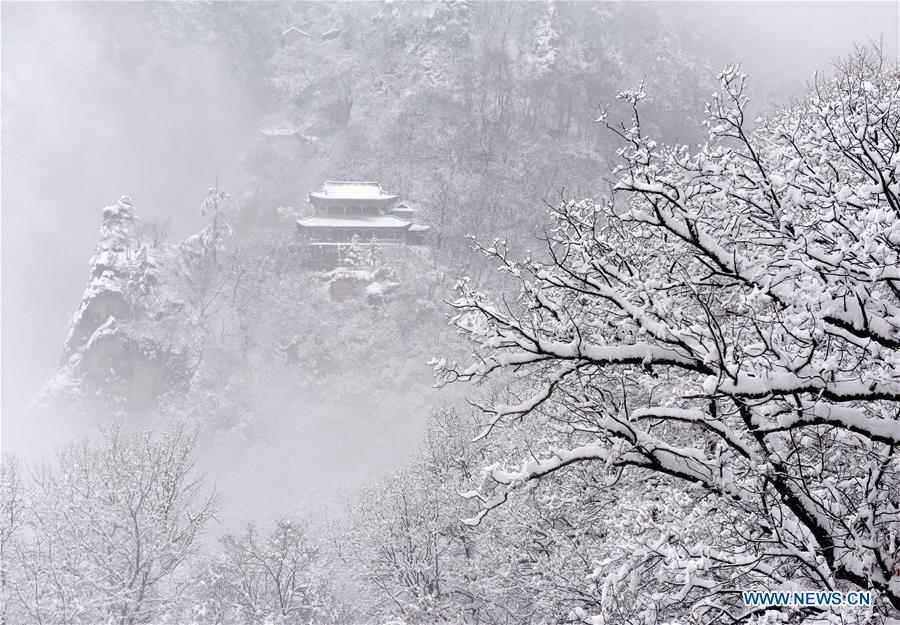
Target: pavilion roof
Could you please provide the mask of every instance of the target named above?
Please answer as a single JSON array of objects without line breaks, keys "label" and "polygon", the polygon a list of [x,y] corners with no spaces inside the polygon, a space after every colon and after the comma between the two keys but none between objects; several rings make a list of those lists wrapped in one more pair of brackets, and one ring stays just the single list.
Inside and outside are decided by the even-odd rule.
[{"label": "pavilion roof", "polygon": [[399,218],[391,215],[374,215],[372,216],[354,216],[350,217],[334,216],[322,217],[324,216],[314,216],[300,219],[296,222],[302,227],[319,228],[397,228],[404,229],[410,227],[411,222]]},{"label": "pavilion roof", "polygon": [[379,200],[384,201],[396,199],[400,196],[384,192],[379,183],[375,182],[345,181],[325,181],[322,190],[310,193],[311,198],[331,200]]}]

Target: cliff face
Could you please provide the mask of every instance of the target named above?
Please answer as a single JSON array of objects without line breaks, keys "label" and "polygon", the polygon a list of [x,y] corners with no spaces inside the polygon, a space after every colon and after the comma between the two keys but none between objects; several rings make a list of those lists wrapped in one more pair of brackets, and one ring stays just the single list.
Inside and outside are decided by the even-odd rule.
[{"label": "cliff face", "polygon": [[91,408],[140,413],[153,407],[162,394],[182,389],[190,374],[192,351],[184,300],[179,295],[175,277],[166,265],[177,252],[152,238],[153,232],[135,216],[131,200],[124,195],[116,204],[104,208],[97,249],[91,259],[88,283],[74,316],[63,349],[61,368],[42,393],[41,402],[90,398]]},{"label": "cliff face", "polygon": [[131,321],[134,311],[129,301],[136,267],[135,258],[140,255],[148,288],[156,279],[155,275],[146,273],[147,269],[156,269],[154,261],[148,258],[146,250],[134,250],[135,230],[135,220],[130,199],[124,195],[117,204],[104,208],[100,237],[95,254],[90,260],[91,274],[79,308],[74,316],[69,334],[64,345],[64,362],[82,352],[97,337],[101,336],[123,321]]}]

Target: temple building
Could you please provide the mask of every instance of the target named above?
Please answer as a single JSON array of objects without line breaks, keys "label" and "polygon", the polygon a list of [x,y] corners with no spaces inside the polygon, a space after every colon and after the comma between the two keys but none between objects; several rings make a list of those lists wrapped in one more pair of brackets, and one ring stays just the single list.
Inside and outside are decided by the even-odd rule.
[{"label": "temple building", "polygon": [[319,248],[327,256],[341,256],[341,248],[349,244],[356,235],[361,242],[367,243],[373,240],[380,245],[420,245],[425,243],[425,235],[430,228],[413,222],[415,210],[402,203],[398,203],[399,196],[385,192],[378,182],[326,181],[321,190],[309,194],[309,201],[316,214],[297,220],[298,231],[307,238],[310,246]]}]

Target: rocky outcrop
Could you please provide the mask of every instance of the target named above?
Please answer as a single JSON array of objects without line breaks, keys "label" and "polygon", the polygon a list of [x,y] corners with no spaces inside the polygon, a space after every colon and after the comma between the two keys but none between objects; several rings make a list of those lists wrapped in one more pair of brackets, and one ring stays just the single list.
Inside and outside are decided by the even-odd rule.
[{"label": "rocky outcrop", "polygon": [[64,362],[89,344],[97,331],[103,327],[132,319],[132,312],[127,295],[134,268],[134,258],[139,252],[134,249],[135,223],[131,201],[124,195],[117,203],[104,209],[99,241],[94,255],[90,261],[91,270],[90,278],[79,307],[74,316],[64,347]]},{"label": "rocky outcrop", "polygon": [[76,388],[80,397],[98,398],[103,408],[140,412],[153,408],[161,395],[187,385],[192,357],[180,313],[184,305],[165,275],[163,257],[169,256],[172,251],[161,243],[146,240],[144,224],[135,216],[130,198],[124,196],[115,204],[104,208],[98,244],[90,263],[89,279],[64,345],[61,368],[45,388],[39,401],[43,403],[66,400]]}]

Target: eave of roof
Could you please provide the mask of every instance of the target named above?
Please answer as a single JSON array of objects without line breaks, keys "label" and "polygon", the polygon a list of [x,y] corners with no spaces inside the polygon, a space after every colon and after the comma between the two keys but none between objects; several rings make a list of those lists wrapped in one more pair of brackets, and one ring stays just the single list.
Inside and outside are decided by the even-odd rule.
[{"label": "eave of roof", "polygon": [[295,26],[290,26],[280,34],[282,37],[286,37],[294,35],[299,35],[307,38],[311,38],[313,36],[311,34]]},{"label": "eave of roof", "polygon": [[316,216],[299,219],[297,222],[301,227],[318,228],[392,228],[405,229],[411,226],[411,222],[389,215],[376,215],[378,216],[364,217],[355,216],[349,217],[324,217]]}]

